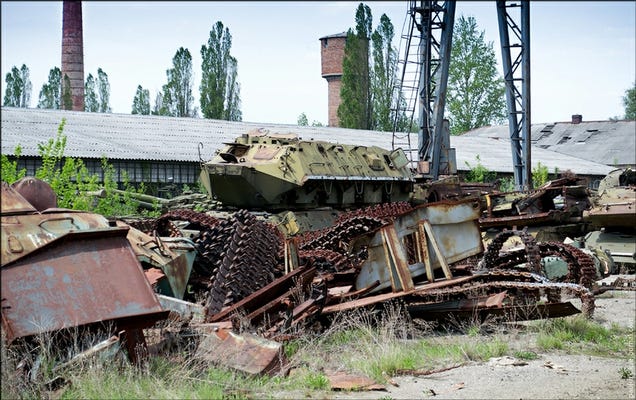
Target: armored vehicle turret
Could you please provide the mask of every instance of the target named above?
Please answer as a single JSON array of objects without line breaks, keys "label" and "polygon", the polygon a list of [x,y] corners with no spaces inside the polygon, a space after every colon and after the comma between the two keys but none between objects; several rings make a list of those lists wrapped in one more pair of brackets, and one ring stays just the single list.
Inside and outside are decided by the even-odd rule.
[{"label": "armored vehicle turret", "polygon": [[337,144],[323,141],[303,140],[295,134],[270,133],[264,130],[255,130],[244,134],[218,151],[211,160],[202,164],[201,179],[209,194],[227,206],[243,208],[270,210],[295,209],[313,209],[319,207],[345,208],[408,200],[412,191],[414,179],[408,165],[408,160],[402,149],[390,151],[374,146]]}]

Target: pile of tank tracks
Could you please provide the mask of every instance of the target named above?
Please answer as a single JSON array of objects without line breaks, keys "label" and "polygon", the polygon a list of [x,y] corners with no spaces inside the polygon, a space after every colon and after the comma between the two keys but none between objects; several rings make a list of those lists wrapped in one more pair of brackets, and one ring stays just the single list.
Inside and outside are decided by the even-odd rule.
[{"label": "pile of tank tracks", "polygon": [[[568,244],[553,242],[538,243],[524,230],[505,230],[495,237],[480,259],[467,259],[450,266],[455,275],[464,277],[456,283],[452,280],[433,289],[416,290],[404,297],[411,309],[433,304],[463,301],[491,296],[505,291],[509,304],[533,304],[546,297],[548,303],[559,303],[565,298],[578,297],[582,303],[582,312],[590,317],[594,309],[594,297],[592,289],[596,276],[593,260],[589,255]],[[275,225],[245,210],[231,213],[228,218],[217,218],[201,212],[184,209],[171,211],[154,220],[147,220],[131,225],[148,233],[161,236],[180,236],[185,221],[188,230],[196,230],[200,234],[193,239],[199,252],[189,282],[188,300],[204,303],[207,317],[211,317],[285,275],[284,249],[286,240]],[[366,258],[365,247],[356,245],[358,239],[375,231],[397,216],[410,211],[413,207],[407,202],[381,204],[341,214],[332,227],[303,233],[292,239],[297,243],[299,264],[307,268],[316,268],[318,280],[329,288],[348,284],[354,286],[355,277]],[[568,274],[558,281],[550,281],[541,267],[541,258],[549,255],[561,257],[568,265]],[[520,237],[524,248],[509,252],[501,252],[503,244],[513,236]],[[338,301],[325,295],[326,290],[315,291],[315,287],[307,293],[323,293],[320,305],[314,312],[320,313],[322,306]]]}]

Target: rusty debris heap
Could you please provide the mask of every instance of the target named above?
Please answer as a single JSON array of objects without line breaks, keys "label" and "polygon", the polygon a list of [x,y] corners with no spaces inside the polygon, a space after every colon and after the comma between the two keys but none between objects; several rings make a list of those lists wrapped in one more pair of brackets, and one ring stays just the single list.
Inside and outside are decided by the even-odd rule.
[{"label": "rusty debris heap", "polygon": [[[242,197],[218,196],[213,209],[202,213],[182,199],[174,203],[139,194],[140,204],[173,204],[158,218],[109,219],[94,213],[57,208],[55,194],[47,183],[27,177],[11,185],[3,182],[1,202],[2,278],[2,328],[9,343],[26,343],[39,334],[75,329],[106,330],[109,338],[99,349],[121,342],[132,362],[139,362],[167,347],[154,333],[150,342],[145,337],[163,320],[179,321],[179,331],[195,342],[195,357],[251,373],[274,373],[286,370],[282,346],[292,338],[327,328],[335,314],[361,308],[376,309],[398,300],[412,317],[444,323],[448,318],[500,316],[510,319],[530,319],[594,313],[594,294],[610,289],[634,290],[634,281],[616,280],[613,285],[601,287],[596,280],[617,272],[620,253],[599,252],[554,239],[565,232],[579,235],[583,220],[597,227],[620,221],[624,230],[636,225],[622,222],[635,216],[636,180],[631,170],[607,178],[601,185],[601,196],[591,199],[574,176],[565,176],[529,193],[500,193],[486,186],[462,185],[455,181],[418,188],[401,161],[403,154],[374,150],[358,155],[359,147],[300,141],[290,136],[250,133],[228,144],[209,162],[202,164],[202,177],[211,197],[225,178],[237,192],[254,197],[251,204]],[[337,175],[337,163],[354,167],[358,175]],[[405,199],[400,185],[416,185]],[[440,201],[428,202],[428,190],[434,190]],[[560,259],[558,269],[546,264],[545,259]],[[581,300],[581,311],[568,300],[574,298]],[[108,196],[105,191],[81,195]]]}]

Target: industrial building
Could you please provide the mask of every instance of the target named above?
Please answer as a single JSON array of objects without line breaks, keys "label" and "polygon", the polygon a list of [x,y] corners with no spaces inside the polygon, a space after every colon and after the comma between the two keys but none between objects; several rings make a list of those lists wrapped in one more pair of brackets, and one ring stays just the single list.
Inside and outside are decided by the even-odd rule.
[{"label": "industrial building", "polygon": [[[91,173],[102,174],[101,161],[105,156],[115,169],[118,181],[124,180],[124,170],[131,183],[194,185],[198,182],[201,161],[207,161],[226,143],[251,130],[260,129],[282,133],[295,133],[304,140],[322,140],[337,143],[374,145],[391,150],[392,133],[329,127],[301,126],[280,124],[240,122],[194,118],[175,118],[171,117],[2,107],[1,115],[2,154],[12,157],[17,146],[22,147],[18,163],[31,176],[40,165],[38,146],[55,138],[61,122],[65,121],[63,132],[67,139],[64,156],[82,159]],[[540,163],[551,172],[569,170],[586,179],[591,187],[609,172],[634,160],[634,137],[635,121],[600,122],[575,124],[566,123],[550,124],[556,129],[567,131],[570,137],[574,137],[576,150],[566,154],[567,148],[563,143],[550,146],[545,142],[532,143],[532,164],[534,168]],[[455,149],[458,174],[464,173],[479,163],[489,170],[505,176],[512,175],[512,161],[509,142],[505,136],[507,126],[481,128],[464,135],[451,137],[451,147]],[[604,133],[603,148],[597,143],[599,134],[591,131],[584,140],[579,133],[579,128],[586,132],[591,128]],[[601,155],[601,148],[613,156],[589,160],[581,158],[587,154]],[[542,141],[551,136],[545,134],[546,124],[533,125],[533,132],[542,132]]]}]

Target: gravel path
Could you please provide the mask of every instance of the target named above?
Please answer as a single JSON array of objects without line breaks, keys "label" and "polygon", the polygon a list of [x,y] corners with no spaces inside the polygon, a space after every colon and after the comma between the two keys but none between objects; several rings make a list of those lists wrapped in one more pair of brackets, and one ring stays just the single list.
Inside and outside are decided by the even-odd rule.
[{"label": "gravel path", "polygon": [[[629,360],[581,355],[570,355],[559,352],[540,354],[537,359],[528,361],[518,360],[511,357],[494,358],[484,363],[473,363],[445,371],[419,377],[403,376],[393,378],[394,385],[387,385],[386,390],[380,391],[352,392],[331,392],[325,397],[338,399],[501,399],[636,399],[636,370],[634,356]],[[596,299],[595,320],[609,327],[612,323],[634,328],[636,311],[636,292],[613,292]],[[511,341],[520,340],[526,342],[530,339],[521,335],[511,335]],[[622,380],[623,370],[631,370],[631,377]],[[634,354],[634,341],[630,345],[632,354]],[[518,348],[510,342],[510,348]]]}]

